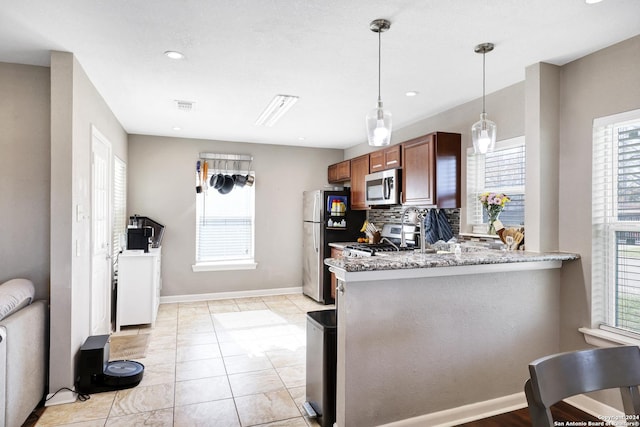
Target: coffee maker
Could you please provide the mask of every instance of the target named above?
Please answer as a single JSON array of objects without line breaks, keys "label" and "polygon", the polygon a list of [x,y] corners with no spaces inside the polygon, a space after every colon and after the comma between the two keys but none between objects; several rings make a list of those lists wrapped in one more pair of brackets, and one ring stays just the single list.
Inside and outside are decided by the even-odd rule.
[{"label": "coffee maker", "polygon": [[145,253],[149,252],[149,248],[151,244],[151,240],[153,236],[153,228],[148,226],[144,227],[136,228],[131,227],[127,229],[127,250],[138,250],[142,249]]},{"label": "coffee maker", "polygon": [[149,252],[149,248],[159,248],[161,245],[164,232],[164,226],[161,224],[147,217],[135,215],[130,217],[127,232],[127,250],[142,250],[145,252]]}]

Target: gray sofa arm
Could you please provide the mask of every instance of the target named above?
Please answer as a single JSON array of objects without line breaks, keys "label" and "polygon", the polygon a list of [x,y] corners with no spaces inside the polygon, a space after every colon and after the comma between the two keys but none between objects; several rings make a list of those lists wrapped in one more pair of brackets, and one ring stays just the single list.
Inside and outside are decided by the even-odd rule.
[{"label": "gray sofa arm", "polygon": [[4,372],[4,376],[0,375],[0,381],[4,378],[4,382],[0,384],[0,402],[2,406],[0,410],[0,424],[9,427],[20,427],[42,399],[46,392],[48,348],[49,348],[48,307],[47,301],[39,300],[0,321],[0,337],[5,337],[0,344],[0,372]]}]

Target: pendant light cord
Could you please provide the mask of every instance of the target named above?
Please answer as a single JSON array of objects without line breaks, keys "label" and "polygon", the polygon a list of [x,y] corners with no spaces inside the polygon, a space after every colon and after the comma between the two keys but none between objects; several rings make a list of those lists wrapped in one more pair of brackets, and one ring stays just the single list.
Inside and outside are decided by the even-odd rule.
[{"label": "pendant light cord", "polygon": [[378,33],[379,38],[378,61],[378,101],[381,101],[381,32],[382,32],[379,28]]},{"label": "pendant light cord", "polygon": [[485,82],[486,78],[485,69],[485,60],[486,52],[483,52],[483,100],[482,98],[483,105],[482,109],[484,114],[486,113],[485,108]]}]

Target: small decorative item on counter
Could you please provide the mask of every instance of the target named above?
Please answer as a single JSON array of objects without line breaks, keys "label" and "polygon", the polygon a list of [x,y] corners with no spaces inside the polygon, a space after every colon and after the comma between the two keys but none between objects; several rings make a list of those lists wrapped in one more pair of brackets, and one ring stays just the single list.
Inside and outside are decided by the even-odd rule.
[{"label": "small decorative item on counter", "polygon": [[489,234],[496,234],[495,222],[497,221],[500,214],[504,208],[506,204],[510,201],[510,198],[504,194],[500,193],[485,192],[479,196],[479,200],[487,212],[489,219]]},{"label": "small decorative item on counter", "polygon": [[460,258],[462,253],[461,246],[460,244],[456,243],[454,249],[454,254],[456,258]]},{"label": "small decorative item on counter", "polygon": [[524,240],[524,228],[510,228],[508,229],[502,228],[497,231],[501,239],[506,245],[506,250],[517,250]]}]

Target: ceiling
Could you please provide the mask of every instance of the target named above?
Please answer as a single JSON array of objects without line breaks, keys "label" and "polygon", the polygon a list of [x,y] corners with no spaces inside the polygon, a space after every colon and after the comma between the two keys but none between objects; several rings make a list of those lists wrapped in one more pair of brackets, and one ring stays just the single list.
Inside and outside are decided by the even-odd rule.
[{"label": "ceiling", "polygon": [[[640,0],[607,0],[590,6],[583,0],[149,0],[9,0],[0,9],[0,61],[49,66],[49,50],[72,51],[127,133],[316,147],[345,148],[367,141],[363,117],[376,105],[378,36],[368,28],[371,20],[382,17],[391,20],[391,30],[382,34],[382,100],[392,114],[396,129],[482,96],[482,56],[474,53],[474,45],[493,41],[496,50],[486,55],[487,94],[523,80],[526,66],[539,62],[561,65],[640,33]],[[272,127],[255,126],[256,119],[276,94],[299,95],[299,101]],[[194,108],[189,112],[178,110],[176,100],[194,101]],[[171,60],[162,54],[169,49],[184,53],[183,60]],[[419,96],[405,97],[406,91],[419,91]],[[491,104],[486,107],[491,118]]]}]

